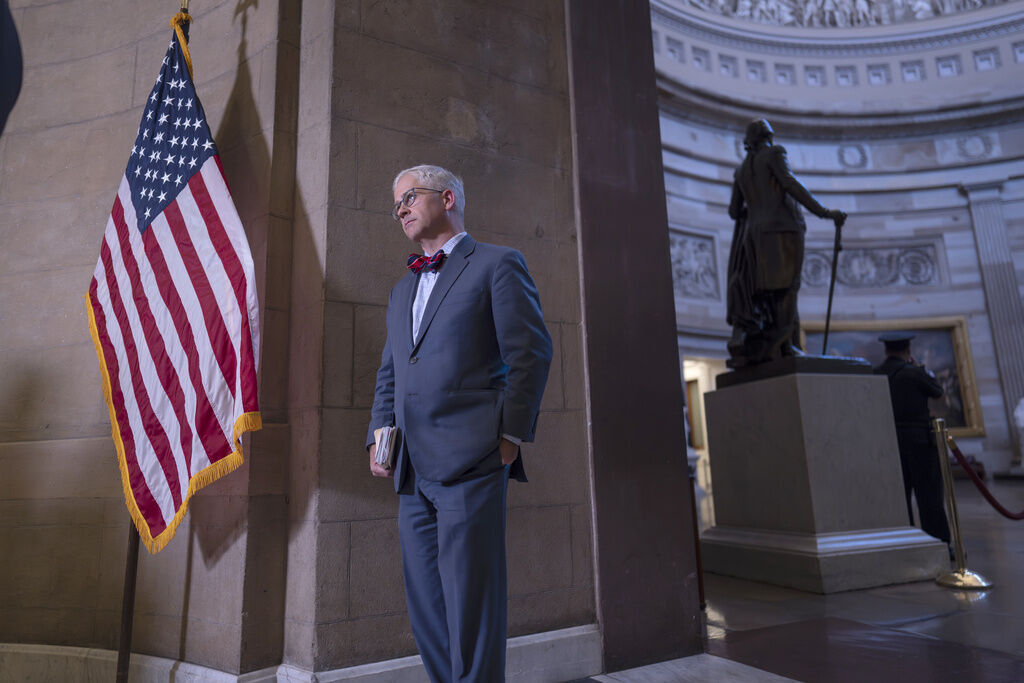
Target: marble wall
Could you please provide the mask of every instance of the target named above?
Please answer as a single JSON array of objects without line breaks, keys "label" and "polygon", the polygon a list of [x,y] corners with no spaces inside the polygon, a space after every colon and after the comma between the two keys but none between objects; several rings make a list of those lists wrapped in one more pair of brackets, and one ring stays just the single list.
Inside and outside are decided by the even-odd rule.
[{"label": "marble wall", "polygon": [[[690,0],[652,0],[652,23],[659,68],[674,83],[711,95],[724,110],[734,113],[739,105],[780,111],[784,115],[814,112],[844,118],[847,128],[878,125],[857,117],[865,115],[885,118],[898,111],[919,110],[922,118],[937,123],[982,114],[986,108],[998,109],[1001,98],[1022,96],[1021,80],[1014,76],[1024,63],[1021,10],[1015,2],[1003,3],[960,14],[884,26],[869,27],[813,26],[809,27],[779,26],[729,17],[726,13],[695,10]],[[949,112],[952,106],[963,106],[969,111]]]},{"label": "marble wall", "polygon": [[[780,128],[775,139],[787,148],[793,170],[824,205],[845,210],[851,215],[843,232],[845,249],[838,270],[833,315],[835,321],[893,320],[950,316],[965,316],[980,398],[985,437],[960,439],[963,449],[979,456],[992,471],[1007,469],[1015,448],[1010,432],[991,317],[968,198],[962,187],[994,182],[999,185],[1007,239],[1020,288],[1022,265],[1022,164],[1019,125],[1005,125],[965,134],[824,142],[802,138],[797,128]],[[674,235],[701,234],[701,245],[713,245],[714,260],[701,267],[707,278],[717,280],[718,296],[711,295],[712,286],[697,290],[691,283],[694,257],[682,249],[672,252],[677,272],[677,319],[682,353],[688,357],[724,358],[726,335],[724,294],[732,225],[727,215],[732,173],[742,158],[738,148],[743,132],[717,129],[664,112],[662,117],[668,210]],[[800,301],[801,318],[807,322],[824,322],[833,238],[831,223],[808,216],[807,251]],[[959,151],[965,138],[991,140],[986,156],[968,160]],[[843,151],[852,148],[866,159],[856,170],[842,168]]]},{"label": "marble wall", "polygon": [[[11,2],[25,57],[24,86],[0,144],[0,237],[4,245],[0,275],[4,292],[0,338],[0,633],[0,641],[116,647],[128,522],[83,301],[118,180],[123,172],[149,87],[156,75],[170,35],[170,8],[135,3],[71,0],[57,3]],[[135,624],[136,651],[199,662],[227,672],[254,668],[280,659],[286,507],[280,464],[288,457],[279,448],[283,391],[272,364],[264,363],[262,392],[267,428],[246,442],[247,465],[194,498],[188,520],[162,555],[141,557]],[[264,314],[265,358],[286,352],[278,342],[287,315],[274,305],[274,294],[289,279],[280,257],[266,248],[275,234],[291,231],[287,190],[295,161],[286,99],[296,63],[288,58],[288,19],[297,15],[297,2],[260,7],[213,1],[197,9],[192,34],[195,77],[253,248]]]},{"label": "marble wall", "polygon": [[[197,4],[191,34],[195,79],[252,247],[262,310],[261,405],[265,429],[245,439],[246,466],[198,493],[178,534],[161,554],[140,558],[134,650],[237,674],[284,662],[298,671],[320,671],[409,654],[415,651],[404,610],[396,525],[397,501],[388,483],[370,478],[363,444],[384,330],[384,306],[412,245],[390,219],[391,177],[400,168],[426,162],[446,164],[466,177],[468,230],[477,238],[523,250],[538,287],[556,350],[535,444],[524,447],[531,484],[511,486],[509,508],[510,636],[596,622],[590,500],[564,6],[540,0],[512,4],[451,0],[438,7],[394,2],[240,2]],[[116,648],[127,521],[83,299],[113,196],[168,36],[171,9],[122,1],[11,2],[25,53],[25,85],[0,144],[0,277],[5,294],[0,311],[0,573],[0,642]]]},{"label": "marble wall", "polygon": [[530,484],[510,486],[508,535],[510,636],[594,622],[591,521],[587,478],[564,476],[587,471],[587,459],[577,260],[563,7],[541,1],[513,8],[455,0],[442,13],[427,5],[368,3],[303,8],[302,89],[300,100],[298,184],[302,208],[297,213],[294,259],[290,417],[292,430],[291,492],[285,661],[310,669],[331,669],[415,652],[405,610],[397,531],[397,500],[388,482],[369,477],[363,444],[384,335],[387,294],[404,272],[404,257],[414,248],[390,217],[392,176],[401,169],[420,163],[438,163],[460,172],[466,180],[466,228],[477,239],[521,249],[539,289],[545,318],[556,348],[535,443],[523,447]]},{"label": "marble wall", "polygon": [[[832,318],[838,323],[960,316],[965,317],[985,436],[959,439],[964,450],[980,457],[991,471],[1003,471],[1020,458],[1020,446],[1010,428],[1009,413],[1024,394],[1024,373],[1017,358],[1024,355],[1017,339],[1024,336],[1022,223],[1024,124],[1020,106],[1024,93],[1024,14],[1016,3],[992,3],[966,11],[849,25],[817,21],[779,21],[742,12],[708,12],[708,2],[652,0],[652,22],[662,110],[661,126],[670,224],[676,242],[701,246],[675,249],[677,326],[684,358],[725,358],[725,286],[733,226],[727,215],[733,171],[744,158],[743,131],[748,120],[767,116],[776,130],[776,142],[786,147],[792,169],[824,205],[847,211]],[[832,223],[809,216],[800,310],[802,321],[822,323],[825,317],[833,242]],[[693,284],[698,270],[706,282],[717,281],[718,288]]]}]

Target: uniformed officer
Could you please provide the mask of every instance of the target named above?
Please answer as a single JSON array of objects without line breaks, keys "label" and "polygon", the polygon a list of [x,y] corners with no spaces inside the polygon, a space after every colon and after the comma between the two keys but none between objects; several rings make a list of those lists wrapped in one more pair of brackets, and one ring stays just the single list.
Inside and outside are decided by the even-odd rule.
[{"label": "uniformed officer", "polygon": [[910,352],[910,342],[914,335],[900,332],[882,334],[878,339],[885,344],[886,360],[874,370],[875,374],[883,374],[888,377],[902,469],[909,520],[913,526],[913,513],[911,505],[911,492],[916,499],[922,530],[943,542],[950,543],[950,532],[944,509],[940,462],[935,442],[931,432],[928,399],[941,397],[944,391],[933,374],[915,361]]}]

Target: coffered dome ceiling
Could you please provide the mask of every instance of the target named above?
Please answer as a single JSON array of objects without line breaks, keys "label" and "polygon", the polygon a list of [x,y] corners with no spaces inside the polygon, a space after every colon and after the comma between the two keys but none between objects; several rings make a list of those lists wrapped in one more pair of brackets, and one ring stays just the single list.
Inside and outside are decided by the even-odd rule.
[{"label": "coffered dome ceiling", "polygon": [[831,138],[904,136],[929,132],[966,130],[1024,120],[1024,0],[651,0],[653,37],[662,108],[687,120],[705,121],[718,127],[739,128],[752,117],[766,116],[774,123],[806,136]]},{"label": "coffered dome ceiling", "polygon": [[864,27],[923,20],[965,12],[985,7],[1003,4],[1011,0],[687,0],[679,3],[716,15],[778,26],[823,27],[829,28]]}]

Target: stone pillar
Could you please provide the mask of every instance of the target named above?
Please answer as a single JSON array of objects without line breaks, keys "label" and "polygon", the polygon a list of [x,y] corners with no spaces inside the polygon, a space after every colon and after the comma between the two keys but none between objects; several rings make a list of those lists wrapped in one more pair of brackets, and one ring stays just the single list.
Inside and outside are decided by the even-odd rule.
[{"label": "stone pillar", "polygon": [[597,565],[597,600],[607,671],[701,652],[701,629],[683,417],[683,402],[677,355],[676,328],[648,2],[567,2],[579,244],[590,433],[592,487]]},{"label": "stone pillar", "polygon": [[1021,468],[1021,445],[1013,416],[1014,408],[1024,396],[1024,311],[1007,236],[1001,196],[1002,182],[963,186],[960,190],[967,196],[974,232],[986,301],[993,338],[995,353],[1014,455],[1010,467],[1016,470]]}]

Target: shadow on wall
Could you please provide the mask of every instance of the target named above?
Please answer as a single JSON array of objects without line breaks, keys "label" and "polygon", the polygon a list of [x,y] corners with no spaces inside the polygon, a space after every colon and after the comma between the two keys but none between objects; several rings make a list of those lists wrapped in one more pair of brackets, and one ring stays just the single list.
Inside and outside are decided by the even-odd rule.
[{"label": "shadow on wall", "polygon": [[[191,501],[187,539],[187,545],[177,658],[188,661],[194,643],[190,642],[193,612],[204,612],[204,606],[190,604],[193,588],[200,594],[208,590],[192,583],[207,571],[193,572],[193,567],[213,568],[223,560],[244,572],[241,668],[246,671],[280,661],[281,635],[279,630],[284,609],[289,506],[308,507],[310,500],[287,500],[288,457],[287,420],[289,317],[293,233],[308,225],[302,199],[281,190],[295,187],[295,146],[275,139],[294,135],[298,95],[299,53],[282,44],[293,38],[297,45],[300,22],[279,18],[279,31],[286,31],[286,23],[294,28],[294,36],[281,36],[263,49],[277,50],[273,147],[265,134],[254,90],[268,74],[258,73],[255,84],[250,62],[260,65],[260,57],[247,57],[249,12],[258,10],[259,0],[237,0],[232,16],[241,23],[236,73],[215,138],[225,175],[253,252],[261,315],[260,401],[265,429],[243,436],[244,465],[236,471],[197,493]],[[271,4],[282,13],[298,14],[298,3],[283,2]],[[236,551],[245,557],[225,558]],[[311,237],[296,241],[312,245]]]},{"label": "shadow on wall", "polygon": [[[29,366],[22,371],[13,382],[6,385],[0,397],[0,433],[7,435],[4,441],[14,441],[20,439],[18,435],[33,432],[45,432],[48,425],[40,425],[36,422],[42,413],[42,402],[45,398],[43,389],[45,380],[43,374],[38,369]],[[37,491],[51,486],[47,476],[43,476],[49,467],[47,463],[39,462],[39,472],[32,466],[32,460],[26,460],[27,467],[7,471],[1,488],[11,492],[18,492],[18,498],[34,498],[43,491]]]},{"label": "shadow on wall", "polygon": [[[258,244],[246,220],[246,209],[260,199],[249,195],[249,188],[262,186],[260,176],[268,176],[271,163],[269,151],[253,94],[252,77],[246,57],[248,10],[258,5],[258,0],[240,0],[235,8],[234,17],[241,16],[242,35],[237,50],[237,66],[235,80],[215,138],[227,180],[251,245]],[[246,506],[241,498],[236,504],[222,502],[227,490],[237,490],[238,478],[247,476],[251,457],[251,448],[245,450],[246,465],[196,494],[190,503],[189,548],[189,561],[187,572],[191,570],[193,535],[198,541],[204,563],[208,568],[216,565],[228,549],[232,547],[246,529]]]}]

